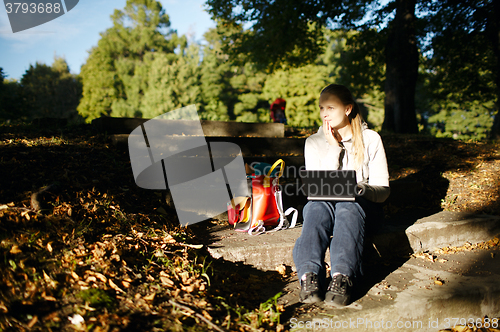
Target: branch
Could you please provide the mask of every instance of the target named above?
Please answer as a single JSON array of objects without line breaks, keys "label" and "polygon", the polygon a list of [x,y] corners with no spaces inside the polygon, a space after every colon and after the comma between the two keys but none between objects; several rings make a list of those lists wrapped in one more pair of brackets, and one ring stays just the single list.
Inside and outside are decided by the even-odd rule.
[{"label": "branch", "polygon": [[225,332],[225,331],[213,323],[202,315],[196,312],[191,308],[187,306],[179,304],[180,303],[173,301],[175,300],[170,299],[169,302],[171,304],[175,306],[177,306],[185,310],[196,313],[195,314],[195,316],[199,318],[207,324],[212,328],[219,332]]}]

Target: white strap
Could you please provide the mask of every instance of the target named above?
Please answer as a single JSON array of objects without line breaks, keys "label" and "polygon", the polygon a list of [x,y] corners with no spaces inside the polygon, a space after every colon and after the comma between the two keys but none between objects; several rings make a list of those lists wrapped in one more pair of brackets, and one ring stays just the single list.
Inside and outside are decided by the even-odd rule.
[{"label": "white strap", "polygon": [[[289,208],[283,213],[282,193],[281,189],[276,184],[273,180],[273,183],[276,187],[274,195],[277,208],[280,216],[279,218],[280,220],[277,226],[267,232],[274,232],[283,229],[291,228],[295,227],[298,216],[298,210],[292,207]],[[259,220],[257,225],[249,229],[248,232],[251,235],[257,235],[262,234],[266,232],[263,221]],[[291,225],[287,217],[293,213]]]},{"label": "white strap", "polygon": [[[273,229],[268,232],[272,232],[277,231],[283,229],[291,228],[295,227],[296,222],[298,218],[298,210],[292,207],[288,208],[285,212],[283,212],[282,197],[282,193],[280,189],[275,190],[275,198],[277,206],[280,216],[280,221],[278,225]],[[287,216],[291,214],[292,212],[293,214],[292,219],[292,223],[290,224],[288,218],[287,220]]]},{"label": "white strap", "polygon": [[294,228],[296,224],[298,217],[298,210],[292,207],[291,207],[287,209],[284,214],[287,216],[293,213],[292,220],[291,224],[290,224],[289,228]]},{"label": "white strap", "polygon": [[255,227],[251,227],[248,231],[248,234],[251,235],[257,235],[262,234],[266,232],[263,221],[261,220],[260,219]]}]

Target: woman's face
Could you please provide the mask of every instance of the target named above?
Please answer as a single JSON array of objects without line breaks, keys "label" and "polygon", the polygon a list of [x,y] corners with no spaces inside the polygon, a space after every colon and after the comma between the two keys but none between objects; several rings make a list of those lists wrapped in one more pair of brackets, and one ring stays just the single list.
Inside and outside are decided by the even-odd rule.
[{"label": "woman's face", "polygon": [[349,123],[348,115],[349,115],[352,109],[352,105],[345,105],[341,102],[339,98],[334,95],[328,93],[324,93],[320,95],[319,103],[320,113],[320,117],[325,125],[325,121],[329,123],[332,128],[338,129],[343,127]]}]

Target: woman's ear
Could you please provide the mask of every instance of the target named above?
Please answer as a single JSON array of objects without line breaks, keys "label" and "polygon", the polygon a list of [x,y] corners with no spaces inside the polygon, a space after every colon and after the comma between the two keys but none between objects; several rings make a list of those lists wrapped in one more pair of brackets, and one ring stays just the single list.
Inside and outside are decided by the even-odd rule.
[{"label": "woman's ear", "polygon": [[345,110],[346,116],[349,116],[353,108],[353,105],[349,104],[349,106],[348,104]]}]

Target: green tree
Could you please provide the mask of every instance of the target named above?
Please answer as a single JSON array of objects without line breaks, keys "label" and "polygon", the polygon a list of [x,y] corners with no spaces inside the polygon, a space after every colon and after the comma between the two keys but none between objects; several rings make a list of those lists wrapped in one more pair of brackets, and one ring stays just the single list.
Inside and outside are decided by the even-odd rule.
[{"label": "green tree", "polygon": [[377,10],[380,15],[372,15],[373,19],[368,19],[364,25],[360,27],[359,23],[376,2],[370,1],[347,0],[306,2],[299,0],[266,2],[254,0],[207,0],[212,16],[236,24],[251,23],[251,28],[243,32],[234,34],[228,41],[228,49],[234,53],[243,53],[252,60],[268,68],[274,69],[284,66],[294,66],[313,63],[322,52],[325,43],[323,27],[334,26],[349,29],[356,28],[360,29],[379,26],[383,18],[395,14],[386,31],[385,46],[386,59],[385,100],[385,128],[397,132],[416,132],[417,128],[414,99],[418,69],[418,54],[416,30],[417,19],[415,13],[417,5],[416,0],[395,0]]},{"label": "green tree", "polygon": [[167,54],[157,54],[151,64],[146,66],[150,69],[147,84],[149,89],[145,92],[140,109],[144,117],[151,118],[175,109],[183,107],[192,104],[196,104],[198,109],[200,108],[201,98],[200,75],[200,50],[197,44],[191,44],[185,51],[173,61],[171,57]]},{"label": "green tree", "polygon": [[441,100],[439,101],[433,101],[435,113],[427,119],[431,125],[429,129],[430,133],[438,137],[448,137],[456,139],[465,139],[482,140],[487,138],[492,125],[492,121],[494,104],[493,100],[485,102],[476,100],[457,103],[450,100]]},{"label": "green tree", "polygon": [[318,113],[318,99],[319,93],[327,84],[336,82],[350,86],[353,93],[362,109],[364,118],[368,120],[370,126],[377,129],[381,128],[383,117],[383,91],[382,93],[384,67],[383,58],[376,53],[379,37],[375,31],[367,31],[367,37],[359,38],[361,33],[353,30],[349,31],[324,29],[325,51],[316,59],[315,63],[295,68],[289,68],[277,69],[267,77],[263,92],[263,96],[271,103],[275,98],[281,97],[287,100],[287,107],[286,111],[289,124],[296,126],[316,126],[321,124]]},{"label": "green tree", "polygon": [[216,29],[209,30],[204,36],[206,43],[203,49],[203,60],[201,64],[201,77],[202,99],[201,116],[206,119],[223,121],[232,120],[248,122],[262,122],[269,121],[268,103],[262,96],[262,89],[267,75],[253,64],[245,61],[243,55],[231,59],[223,47],[223,41],[236,31],[242,31],[241,26],[218,24]]},{"label": "green tree", "polygon": [[[437,3],[430,3],[428,10],[433,12],[433,18],[428,29],[434,32],[432,43],[432,53],[428,61],[429,73],[428,91],[433,101],[435,115],[430,120],[441,124],[440,132],[449,135],[464,137],[468,135],[473,138],[483,138],[485,130],[490,130],[491,137],[500,137],[500,60],[500,25],[498,21],[500,14],[500,3],[496,1],[480,1],[444,0]],[[463,130],[457,129],[456,124],[462,124]],[[444,120],[445,115],[450,116],[450,122]],[[492,122],[492,114],[497,114]],[[476,124],[471,127],[470,123]]]},{"label": "green tree", "polygon": [[174,50],[179,47],[182,53],[187,44],[184,37],[179,38],[175,32],[169,29],[170,25],[168,16],[158,1],[152,0],[128,0],[124,10],[116,10],[112,16],[113,26],[102,33],[98,45],[91,50],[86,63],[82,67],[81,74],[83,85],[83,97],[77,111],[89,121],[100,116],[119,116],[138,117],[142,116],[142,100],[148,88],[150,66],[154,61],[157,55],[167,55],[168,60],[173,61],[176,57]]},{"label": "green tree", "polygon": [[24,109],[22,103],[21,87],[18,81],[14,79],[7,79],[7,75],[0,66],[0,120],[13,120],[22,119],[24,116]]},{"label": "green tree", "polygon": [[372,129],[381,130],[384,118],[384,104],[385,94],[384,90],[385,74],[385,58],[384,49],[387,36],[385,30],[379,31],[373,28],[359,31],[357,30],[347,30],[327,31],[328,34],[329,46],[326,51],[325,56],[329,58],[329,62],[337,70],[329,75],[338,82],[349,87],[361,108],[362,115]]},{"label": "green tree", "polygon": [[[217,120],[226,121],[234,118],[233,106],[235,102],[232,97],[231,88],[229,79],[232,74],[231,70],[232,65],[228,60],[228,56],[221,51],[221,38],[216,29],[211,29],[204,34],[204,38],[206,43],[203,48],[203,60],[201,66],[201,82],[203,106],[200,113],[203,118],[209,120]],[[220,25],[218,29],[221,30]]]},{"label": "green tree", "polygon": [[4,81],[6,77],[6,75],[3,71],[3,69],[4,68],[0,67],[0,118],[4,118],[3,117],[6,111],[5,110],[5,97],[4,92],[5,90]]},{"label": "green tree", "polygon": [[76,75],[71,74],[68,66],[65,60],[59,57],[55,57],[52,66],[40,63],[30,66],[21,79],[20,83],[22,91],[24,114],[30,119],[43,117],[64,118],[72,120],[77,120],[78,114],[76,110],[81,96],[81,84]]},{"label": "green tree", "polygon": [[287,70],[281,69],[275,71],[266,81],[263,94],[267,99],[271,101],[279,97],[283,98],[287,101],[286,114],[289,125],[296,126],[313,126],[321,124],[318,108],[318,98],[320,90],[328,84],[329,68],[323,65],[310,64],[297,68],[292,68]]}]

